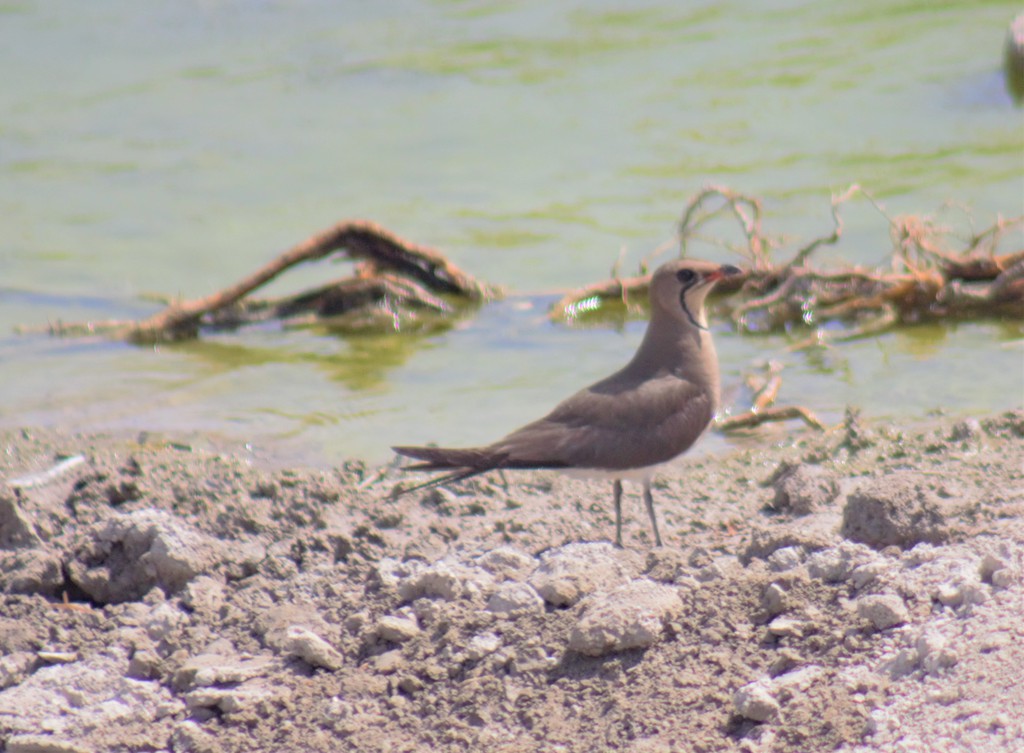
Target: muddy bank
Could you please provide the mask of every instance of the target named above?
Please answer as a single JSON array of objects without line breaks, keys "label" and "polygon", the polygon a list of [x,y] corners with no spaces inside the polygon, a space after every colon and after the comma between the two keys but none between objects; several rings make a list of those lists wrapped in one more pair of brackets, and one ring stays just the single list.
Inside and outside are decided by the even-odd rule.
[{"label": "muddy bank", "polygon": [[550,474],[497,475],[390,501],[399,473],[351,462],[331,471],[256,468],[243,452],[214,454],[162,441],[73,436],[30,430],[0,436],[0,749],[7,751],[268,751],[295,750],[425,751],[723,751],[1012,750],[1024,736],[1024,620],[1024,412],[906,427],[866,423],[830,435],[802,434],[790,444],[678,463],[655,489],[666,547],[652,550],[640,499],[626,499],[625,550],[613,549],[610,484],[576,481]]}]

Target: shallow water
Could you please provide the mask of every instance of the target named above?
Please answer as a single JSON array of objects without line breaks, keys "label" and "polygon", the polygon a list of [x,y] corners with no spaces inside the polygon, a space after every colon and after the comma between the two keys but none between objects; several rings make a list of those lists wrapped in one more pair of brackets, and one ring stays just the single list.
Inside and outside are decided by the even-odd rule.
[{"label": "shallow water", "polygon": [[[626,272],[668,238],[687,198],[709,182],[765,197],[768,228],[797,242],[829,231],[828,196],[855,181],[869,188],[891,214],[930,213],[949,199],[970,207],[980,227],[1024,209],[1024,118],[1003,90],[999,66],[1004,35],[1016,2],[812,4],[721,4],[505,3],[205,2],[172,4],[27,2],[0,4],[0,112],[0,205],[5,231],[0,254],[0,423],[223,436],[317,464],[352,455],[383,461],[393,443],[486,441],[545,410],[573,390],[622,365],[642,335],[642,321],[618,329],[556,327],[544,318],[553,291],[605,278],[621,252]],[[353,216],[377,220],[406,238],[441,249],[470,274],[521,292],[436,335],[340,337],[319,329],[254,328],[193,343],[153,348],[10,334],[15,324],[145,315],[159,308],[145,294],[199,296],[224,286],[315,231]],[[756,359],[774,357],[787,364],[780,401],[807,405],[832,422],[852,403],[871,415],[917,415],[938,408],[961,412],[1009,408],[1024,402],[1022,324],[985,322],[917,328],[809,354],[787,354],[785,337],[740,337],[719,324],[717,337],[727,398]],[[865,201],[849,206],[843,245],[822,255],[877,265],[889,255],[887,222]],[[334,268],[300,271],[275,292],[340,275]],[[737,262],[728,251],[704,247],[701,255]],[[965,228],[956,209],[943,216]]]}]

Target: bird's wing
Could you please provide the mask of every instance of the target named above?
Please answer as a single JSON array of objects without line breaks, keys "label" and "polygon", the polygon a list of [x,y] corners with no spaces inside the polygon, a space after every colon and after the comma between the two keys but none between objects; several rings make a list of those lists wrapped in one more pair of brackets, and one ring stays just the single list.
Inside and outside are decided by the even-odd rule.
[{"label": "bird's wing", "polygon": [[714,416],[714,399],[711,391],[672,374],[637,382],[609,379],[585,389],[560,404],[546,417],[525,426],[490,446],[490,451],[507,455],[507,467],[555,467],[562,466],[616,470],[653,465],[670,460],[688,449],[700,437]]}]

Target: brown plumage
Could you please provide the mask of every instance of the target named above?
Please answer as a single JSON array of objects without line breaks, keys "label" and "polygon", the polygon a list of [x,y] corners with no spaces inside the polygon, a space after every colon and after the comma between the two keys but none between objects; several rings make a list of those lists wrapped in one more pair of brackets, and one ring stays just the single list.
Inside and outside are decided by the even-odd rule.
[{"label": "brown plumage", "polygon": [[737,267],[693,260],[678,260],[663,264],[653,275],[650,287],[651,319],[644,337],[633,359],[619,371],[566,399],[546,416],[519,429],[492,444],[477,448],[395,447],[394,452],[423,462],[408,466],[407,470],[450,471],[444,475],[397,493],[402,494],[424,488],[447,484],[495,469],[555,469],[575,474],[613,478],[617,544],[621,546],[621,480],[640,480],[644,486],[644,497],[657,545],[661,545],[649,482],[659,466],[687,451],[708,427],[719,406],[719,379],[717,358],[704,314],[704,299],[716,280],[741,272]]}]

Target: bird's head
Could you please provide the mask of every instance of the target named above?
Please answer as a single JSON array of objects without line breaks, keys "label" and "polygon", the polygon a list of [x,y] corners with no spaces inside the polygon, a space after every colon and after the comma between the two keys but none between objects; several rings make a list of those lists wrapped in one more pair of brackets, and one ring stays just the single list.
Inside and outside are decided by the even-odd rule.
[{"label": "bird's head", "polygon": [[668,314],[674,319],[679,320],[700,329],[706,329],[706,320],[704,310],[704,299],[716,282],[726,277],[741,274],[741,269],[727,264],[723,265],[699,260],[683,259],[669,262],[658,268],[653,274],[650,289],[650,296],[652,308]]}]

